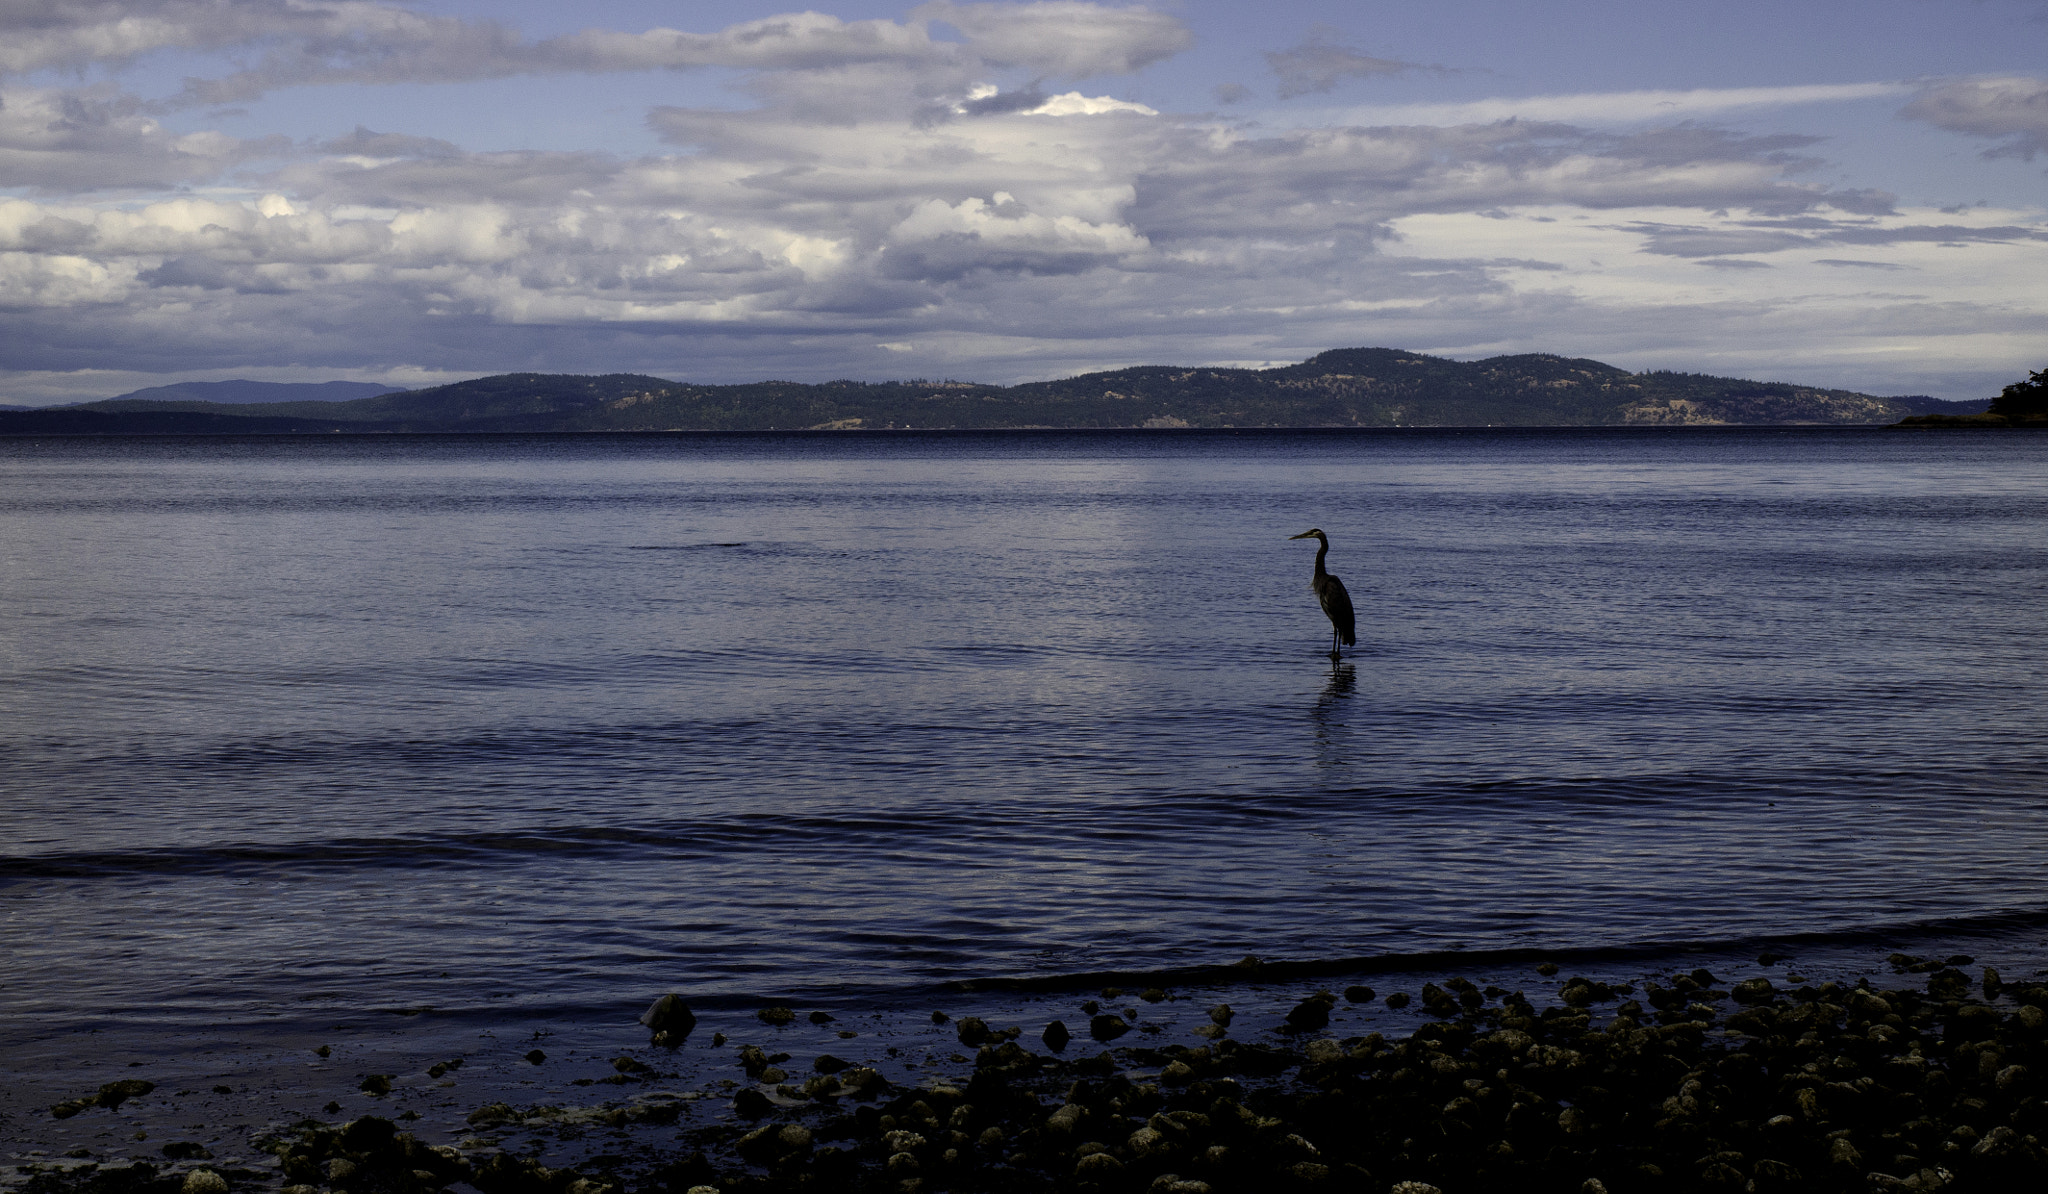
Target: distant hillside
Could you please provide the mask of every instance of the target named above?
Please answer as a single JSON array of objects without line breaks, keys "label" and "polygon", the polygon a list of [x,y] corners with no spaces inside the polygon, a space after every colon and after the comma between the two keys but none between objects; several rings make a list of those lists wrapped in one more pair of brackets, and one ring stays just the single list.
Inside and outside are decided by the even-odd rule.
[{"label": "distant hillside", "polygon": [[0,413],[0,433],[127,434],[338,431],[495,432],[960,428],[1607,426],[1886,424],[1915,414],[1972,412],[1984,404],[1944,402],[1926,397],[1880,397],[1848,391],[1667,372],[1635,374],[1597,361],[1531,354],[1460,363],[1398,349],[1331,350],[1300,364],[1265,370],[1147,366],[1008,387],[949,381],[754,383],[710,387],[629,374],[595,376],[510,374],[341,402],[308,400],[257,402],[121,399],[28,413]]},{"label": "distant hillside", "polygon": [[216,382],[186,382],[142,389],[89,405],[104,408],[110,402],[194,402],[219,405],[237,405],[307,401],[339,403],[395,392],[403,392],[400,387],[365,382],[333,381],[318,383],[271,383],[236,379]]}]

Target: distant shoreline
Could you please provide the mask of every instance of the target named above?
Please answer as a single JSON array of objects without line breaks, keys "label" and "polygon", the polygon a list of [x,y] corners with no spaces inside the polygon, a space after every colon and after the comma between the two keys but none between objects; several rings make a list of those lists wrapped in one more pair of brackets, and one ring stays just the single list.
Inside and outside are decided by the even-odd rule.
[{"label": "distant shoreline", "polygon": [[790,382],[703,385],[641,375],[500,374],[437,387],[337,401],[251,401],[162,400],[161,390],[63,407],[0,412],[0,434],[96,433],[567,432],[1206,429],[1758,426],[1889,424],[1912,415],[1957,414],[1974,405],[1915,395],[1885,397],[1846,390],[1667,371],[1636,373],[1595,360],[1532,353],[1465,362],[1387,348],[1346,348],[1276,368],[1146,366],[1008,386],[945,380]]},{"label": "distant shoreline", "polygon": [[[285,430],[43,431],[13,430],[0,423],[0,441],[43,440],[380,440],[486,441],[555,439],[618,440],[677,438],[732,439],[767,437],[819,440],[994,437],[999,436],[1137,436],[1147,438],[1215,439],[1237,437],[1324,435],[1332,437],[1449,434],[1481,434],[1506,436],[1607,435],[1658,437],[1673,434],[1707,435],[1770,432],[1871,432],[1920,427],[1920,423],[1784,424],[1596,425],[1404,425],[1396,427],[1304,426],[1158,428],[1134,427],[849,428],[826,430],[811,428],[493,431],[368,429],[359,427]],[[2006,430],[2005,424],[1987,425],[1964,419],[1957,427]]]},{"label": "distant shoreline", "polygon": [[2015,421],[2005,416],[1988,412],[1975,415],[1924,415],[1910,417],[1890,426],[1901,429],[2048,430],[2048,419],[2027,419]]}]

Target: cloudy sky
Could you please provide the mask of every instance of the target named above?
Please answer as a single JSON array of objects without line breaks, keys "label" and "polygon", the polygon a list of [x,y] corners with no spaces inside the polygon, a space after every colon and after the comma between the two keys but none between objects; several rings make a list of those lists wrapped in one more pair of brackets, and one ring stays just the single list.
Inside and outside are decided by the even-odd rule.
[{"label": "cloudy sky", "polygon": [[416,0],[0,0],[0,402],[70,402],[181,379],[366,380],[413,386],[503,371],[642,372],[697,381],[945,376],[1005,383],[1143,363],[1273,365],[1339,346],[1390,346],[1463,358],[1541,350],[1615,363],[1974,399],[2048,364],[2048,0],[1501,0],[1088,3],[825,2],[809,11],[757,0]]}]

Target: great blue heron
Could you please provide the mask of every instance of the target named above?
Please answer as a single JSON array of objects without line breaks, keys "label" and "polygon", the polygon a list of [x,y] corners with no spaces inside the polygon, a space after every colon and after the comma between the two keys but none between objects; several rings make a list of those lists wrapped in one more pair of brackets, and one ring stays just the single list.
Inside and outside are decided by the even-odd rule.
[{"label": "great blue heron", "polygon": [[1289,539],[1316,538],[1321,544],[1315,560],[1315,569],[1311,584],[1321,606],[1333,626],[1331,659],[1342,658],[1337,645],[1355,646],[1355,614],[1348,593],[1340,579],[1326,570],[1325,559],[1329,546],[1327,535],[1320,529],[1312,529]]}]

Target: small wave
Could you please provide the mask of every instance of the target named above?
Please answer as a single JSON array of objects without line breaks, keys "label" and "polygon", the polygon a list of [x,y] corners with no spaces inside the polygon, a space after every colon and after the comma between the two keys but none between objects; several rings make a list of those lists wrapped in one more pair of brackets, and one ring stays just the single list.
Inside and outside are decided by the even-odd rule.
[{"label": "small wave", "polygon": [[1923,942],[1955,943],[1972,939],[1992,939],[2048,928],[2048,908],[2006,910],[1969,916],[1932,918],[1802,933],[1567,947],[1528,946],[1472,950],[1449,949],[1314,959],[1263,959],[1250,956],[1236,963],[1145,969],[1108,970],[958,979],[941,984],[941,989],[964,993],[996,991],[1047,993],[1106,987],[1232,986],[1390,973],[1440,973],[1553,963],[1562,967],[1650,967],[1653,963],[1695,954],[1791,953],[1823,949],[1896,947]]}]

